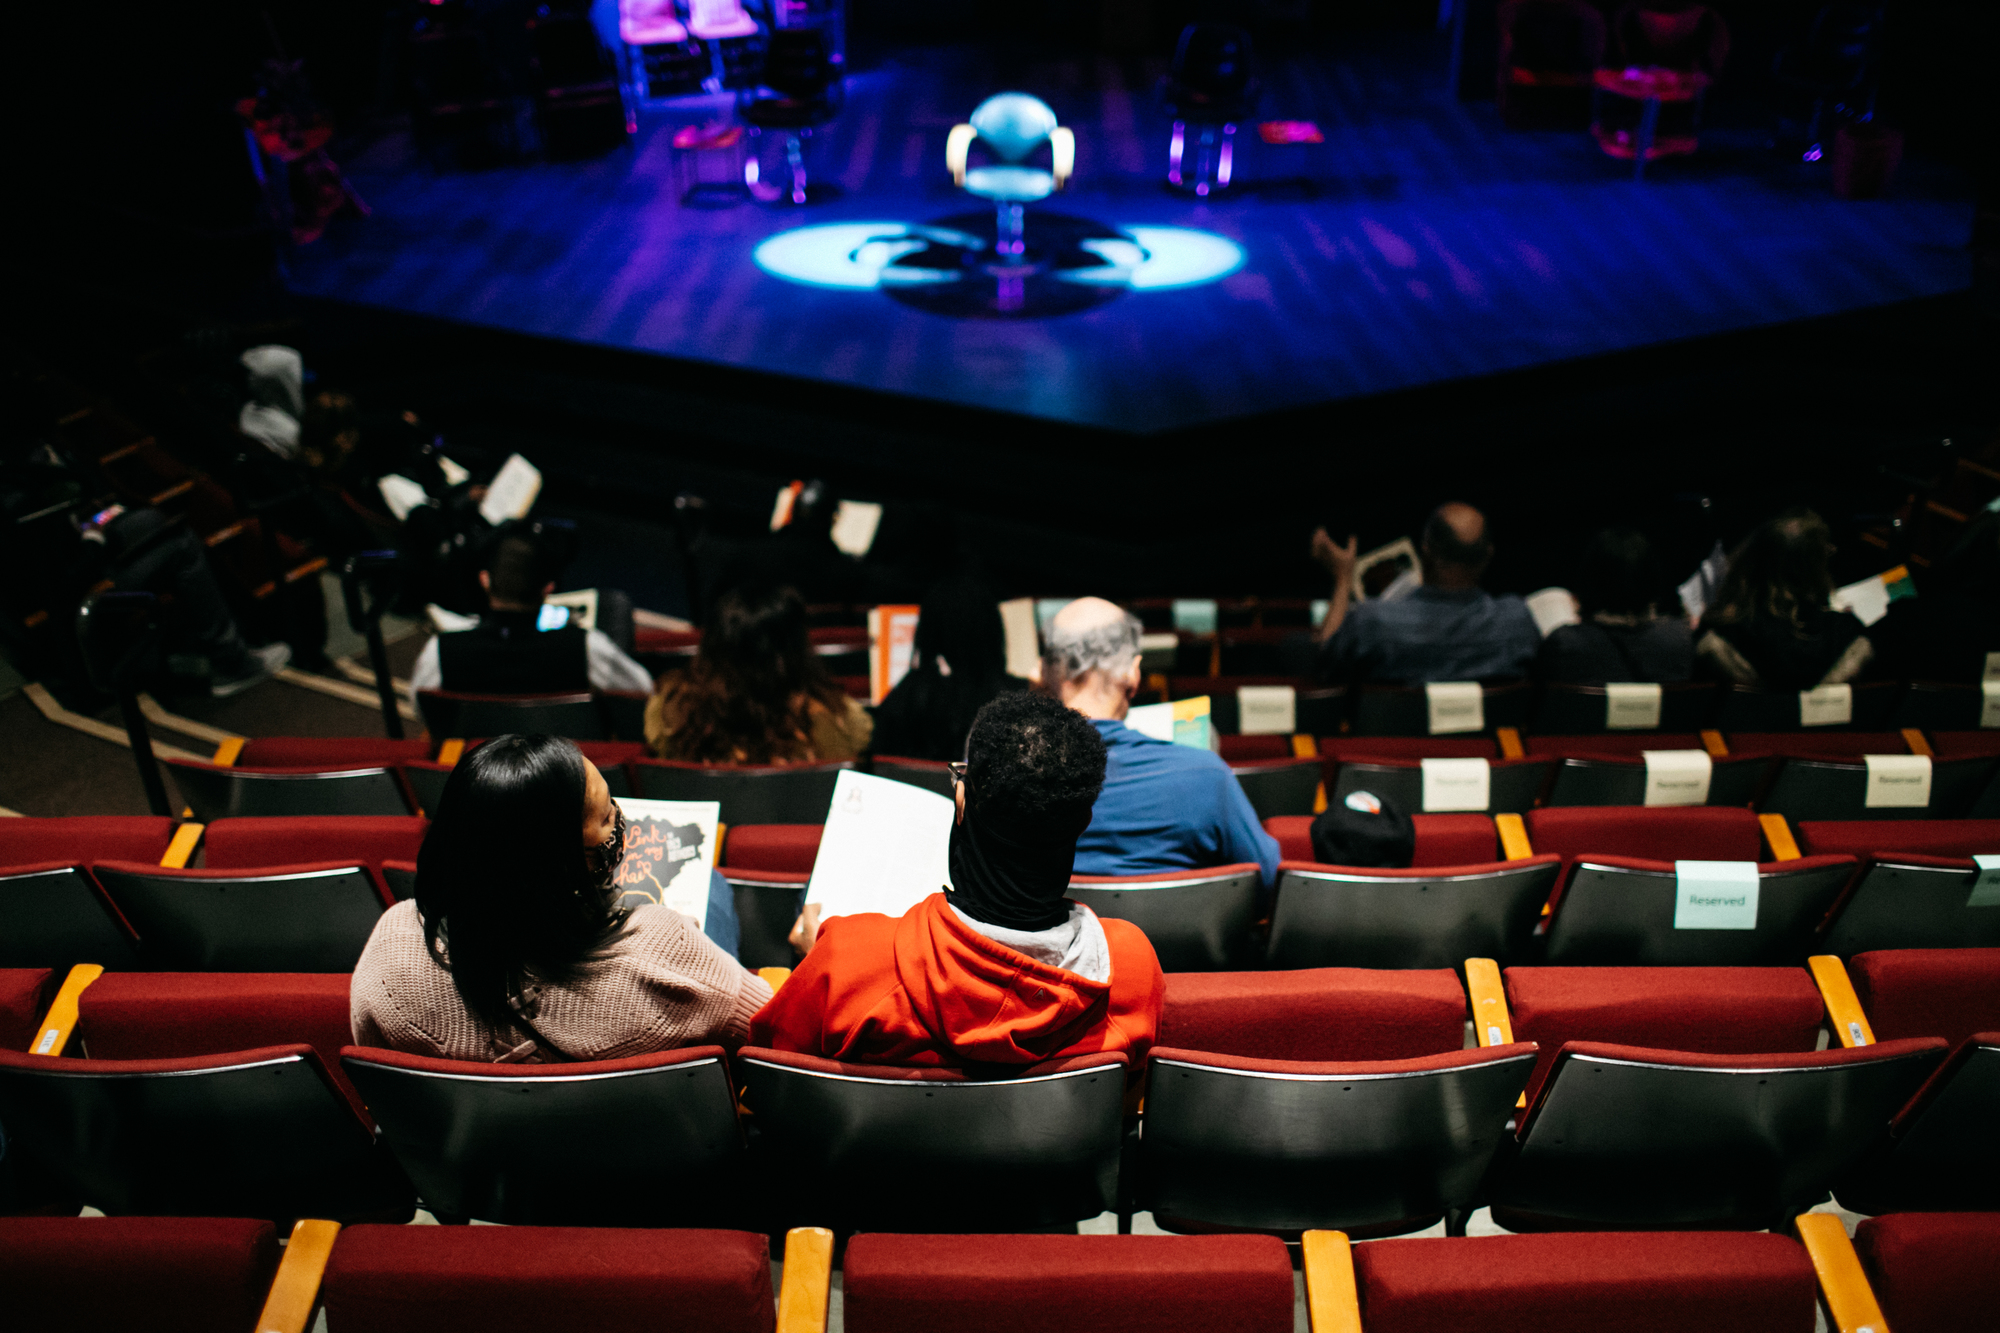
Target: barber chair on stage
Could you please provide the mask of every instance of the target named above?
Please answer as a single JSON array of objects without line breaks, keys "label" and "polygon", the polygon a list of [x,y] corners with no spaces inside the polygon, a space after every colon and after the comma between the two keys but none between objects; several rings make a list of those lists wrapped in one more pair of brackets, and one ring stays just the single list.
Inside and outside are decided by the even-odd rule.
[{"label": "barber chair on stage", "polygon": [[[804,142],[814,130],[836,118],[844,99],[843,61],[828,28],[804,27],[773,32],[759,84],[739,94],[738,114],[750,126],[751,144],[744,166],[744,185],[760,202],[806,204],[811,198],[803,156]],[[756,140],[766,132],[783,135],[787,181],[764,180]]]},{"label": "barber chair on stage", "polygon": [[1619,11],[1612,25],[1610,66],[1595,71],[1596,112],[1591,129],[1602,150],[1610,156],[1635,162],[1635,175],[1642,179],[1647,162],[1664,156],[1692,154],[1696,149],[1700,112],[1707,88],[1718,77],[1730,47],[1729,27],[1718,13],[1704,5],[1672,0],[1638,0]]},{"label": "barber chair on stage", "polygon": [[[1024,212],[1026,203],[1039,201],[1063,188],[1073,169],[1075,148],[1073,131],[1058,125],[1055,113],[1046,103],[1026,93],[1000,93],[981,103],[968,122],[953,127],[947,139],[947,161],[955,184],[976,196],[993,201],[996,208],[996,236],[993,249],[1001,265],[1025,265]],[[1029,161],[1045,143],[1050,151],[1050,167],[1029,166]],[[974,146],[983,146],[992,160],[982,165],[970,164]]]},{"label": "barber chair on stage", "polygon": [[[1228,188],[1232,175],[1235,123],[1252,113],[1255,88],[1250,34],[1235,26],[1217,23],[1194,23],[1182,31],[1164,88],[1165,100],[1175,116],[1170,145],[1168,182],[1202,197]],[[1191,164],[1188,160],[1187,139],[1190,128],[1196,135]]]}]

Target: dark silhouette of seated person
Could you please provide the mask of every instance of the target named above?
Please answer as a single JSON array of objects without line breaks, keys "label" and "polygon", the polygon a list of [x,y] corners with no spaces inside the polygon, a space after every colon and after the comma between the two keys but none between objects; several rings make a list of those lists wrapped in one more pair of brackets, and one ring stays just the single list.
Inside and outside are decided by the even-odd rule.
[{"label": "dark silhouette of seated person", "polygon": [[1656,600],[1663,586],[1659,563],[1646,536],[1632,528],[1614,527],[1601,530],[1590,541],[1574,592],[1581,621],[1557,627],[1543,640],[1537,661],[1537,675],[1548,682],[1596,686],[1612,682],[1675,682],[1687,680],[1692,672],[1694,638],[1686,618],[1678,614],[1660,614]]}]

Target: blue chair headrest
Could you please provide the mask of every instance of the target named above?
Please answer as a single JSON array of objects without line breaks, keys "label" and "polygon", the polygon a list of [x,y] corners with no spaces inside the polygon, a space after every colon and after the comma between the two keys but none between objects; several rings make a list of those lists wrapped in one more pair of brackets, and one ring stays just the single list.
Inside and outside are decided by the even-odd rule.
[{"label": "blue chair headrest", "polygon": [[988,147],[1005,161],[1018,163],[1048,138],[1058,125],[1057,117],[1051,108],[1039,99],[1024,93],[1008,92],[989,97],[973,112],[969,122]]}]

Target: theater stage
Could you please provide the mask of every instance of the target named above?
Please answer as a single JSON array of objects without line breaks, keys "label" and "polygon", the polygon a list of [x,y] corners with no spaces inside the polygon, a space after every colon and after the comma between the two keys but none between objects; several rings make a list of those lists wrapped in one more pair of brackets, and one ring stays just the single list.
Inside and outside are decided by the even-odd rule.
[{"label": "theater stage", "polygon": [[[675,119],[647,117],[629,148],[595,160],[438,172],[400,134],[384,137],[344,165],[375,215],[343,223],[292,257],[288,282],[300,295],[1121,431],[1153,432],[1960,291],[1970,286],[1971,183],[1956,171],[1908,159],[1886,199],[1850,203],[1832,195],[1826,169],[1772,144],[1775,119],[1751,106],[1714,105],[1698,157],[1657,163],[1639,183],[1581,130],[1509,131],[1491,103],[1459,103],[1448,95],[1442,37],[1379,33],[1264,65],[1260,118],[1316,121],[1325,143],[1266,146],[1248,124],[1237,134],[1236,188],[1207,204],[1164,188],[1170,120],[1154,91],[1165,62],[1103,58],[1007,60],[978,47],[909,48],[855,61],[845,112],[807,150],[813,178],[839,186],[839,198],[807,207],[683,208],[671,148]],[[1077,133],[1077,170],[1070,190],[1029,212],[1032,244],[1039,210],[1073,229],[1124,232],[1158,251],[1133,283],[1091,292],[1087,308],[1036,316],[950,312],[854,282],[856,264],[814,271],[812,255],[844,257],[870,228],[780,239],[757,261],[758,246],[796,228],[868,223],[884,229],[978,216],[985,205],[953,189],[943,161],[946,132],[987,94],[1012,87],[1041,95]]]}]

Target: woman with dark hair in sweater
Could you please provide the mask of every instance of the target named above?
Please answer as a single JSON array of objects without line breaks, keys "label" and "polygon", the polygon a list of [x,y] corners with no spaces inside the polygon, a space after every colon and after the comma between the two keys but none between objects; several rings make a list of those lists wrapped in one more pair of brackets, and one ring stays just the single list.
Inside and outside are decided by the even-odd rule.
[{"label": "woman with dark hair in sweater", "polygon": [[529,1063],[611,1059],[712,1042],[741,1044],[751,1016],[771,997],[771,989],[676,911],[654,904],[622,909],[614,876],[623,852],[624,822],[599,771],[566,739],[535,735],[498,737],[476,748],[453,769],[419,854],[415,897],[382,914],[356,967],[351,989],[351,1024],[356,1043],[457,1060]]}]

